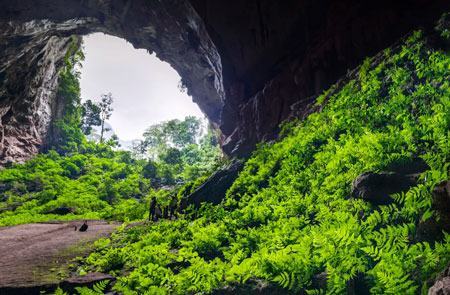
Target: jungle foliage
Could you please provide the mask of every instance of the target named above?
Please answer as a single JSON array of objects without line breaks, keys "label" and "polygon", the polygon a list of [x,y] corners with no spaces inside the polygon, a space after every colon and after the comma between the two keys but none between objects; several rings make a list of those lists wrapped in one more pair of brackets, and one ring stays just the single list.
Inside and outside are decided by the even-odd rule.
[{"label": "jungle foliage", "polygon": [[[437,184],[449,178],[450,150],[450,54],[432,46],[418,30],[400,45],[364,62],[352,79],[327,91],[316,100],[322,111],[313,114],[303,121],[286,124],[280,139],[276,143],[259,145],[220,205],[214,206],[207,204],[174,220],[162,220],[129,227],[124,224],[112,237],[96,241],[96,250],[76,269],[80,273],[96,270],[113,274],[119,278],[113,289],[124,294],[175,294],[210,293],[228,286],[245,285],[262,279],[286,292],[313,294],[343,294],[357,284],[376,294],[409,294],[426,293],[430,279],[450,263],[450,235],[445,233],[439,238],[425,240],[418,238],[418,227],[426,221],[440,219],[433,209],[432,191]],[[177,167],[186,147],[199,142],[181,146],[173,139],[155,158],[137,160],[128,153],[115,151],[106,145],[75,141],[58,152],[52,151],[23,164],[0,171],[2,198],[0,205],[0,226],[51,219],[100,218],[126,221],[144,219],[150,193],[164,199],[167,191],[158,187],[166,180],[164,167]],[[394,204],[377,206],[351,196],[351,183],[359,175],[368,171],[381,172],[388,166],[419,157],[426,161],[430,169],[420,175],[418,184],[405,193],[393,196]],[[185,185],[178,190],[178,196],[186,195],[202,182],[210,168],[184,176],[185,168],[175,172]],[[75,208],[75,212],[60,216],[50,213],[60,207]],[[319,274],[326,274],[326,284],[319,287],[316,281]],[[206,162],[205,167],[214,167]]]},{"label": "jungle foliage", "polygon": [[[54,123],[55,139],[50,150],[23,164],[16,164],[6,169],[0,170],[0,226],[4,226],[53,220],[100,219],[123,221],[142,220],[148,217],[149,200],[156,195],[160,204],[166,204],[170,199],[181,197],[178,192],[185,185],[189,186],[199,177],[209,175],[221,163],[222,157],[215,134],[210,130],[205,134],[196,133],[188,139],[184,138],[183,130],[172,130],[170,134],[178,138],[178,146],[168,149],[161,149],[162,155],[151,160],[133,157],[132,152],[116,150],[114,140],[88,141],[82,131],[89,131],[91,125],[103,125],[111,114],[110,95],[106,95],[96,111],[91,101],[89,108],[82,105],[80,95],[80,64],[84,57],[79,45],[78,39],[74,38],[71,46],[65,58],[65,65],[60,73],[57,96],[64,102],[64,115]],[[197,122],[196,128],[200,129],[203,123],[200,119],[190,117],[177,122],[181,123],[193,121]],[[169,145],[163,139],[160,145]],[[159,190],[163,185],[165,190]]]},{"label": "jungle foliage", "polygon": [[[450,263],[450,236],[446,232],[440,240],[419,240],[417,233],[419,223],[439,217],[432,207],[432,190],[440,181],[447,180],[450,156],[450,54],[430,47],[421,32],[417,31],[400,46],[384,52],[375,59],[367,59],[359,69],[357,76],[340,87],[331,89],[317,100],[324,108],[303,121],[287,124],[284,128],[282,137],[277,143],[260,145],[228,192],[225,200],[218,206],[205,205],[194,214],[120,230],[111,237],[96,242],[97,250],[87,258],[80,270],[100,270],[119,276],[114,289],[125,294],[174,294],[209,293],[229,285],[247,284],[257,279],[264,280],[288,292],[314,294],[341,294],[357,283],[364,286],[374,294],[415,294],[427,291],[428,280]],[[431,168],[422,174],[417,185],[404,194],[394,196],[395,202],[390,205],[375,206],[362,200],[350,198],[351,182],[365,171],[381,171],[390,165],[420,156]],[[319,273],[326,273],[326,287],[320,289],[314,281]]]}]

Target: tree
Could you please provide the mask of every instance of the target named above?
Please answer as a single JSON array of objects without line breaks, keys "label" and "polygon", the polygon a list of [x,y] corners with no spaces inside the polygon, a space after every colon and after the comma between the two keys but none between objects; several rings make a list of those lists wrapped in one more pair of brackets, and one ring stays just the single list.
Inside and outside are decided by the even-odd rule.
[{"label": "tree", "polygon": [[132,143],[131,152],[132,156],[136,159],[142,159],[146,158],[147,151],[147,147],[144,141],[143,140],[139,140],[137,141],[133,141]]},{"label": "tree", "polygon": [[115,147],[119,147],[121,146],[119,142],[119,137],[115,134],[114,133],[106,143],[109,146],[113,148]]},{"label": "tree", "polygon": [[100,114],[101,110],[99,105],[91,100],[88,100],[82,104],[82,116],[83,114],[82,124],[81,128],[84,134],[87,135],[91,134],[92,128],[92,126],[100,126],[102,123],[100,116]]},{"label": "tree", "polygon": [[153,125],[146,129],[143,140],[133,144],[133,156],[140,159],[148,157],[158,165],[158,174],[161,181],[161,185],[172,185],[179,182],[189,181],[213,170],[220,162],[222,158],[222,154],[218,144],[218,136],[210,127],[204,135],[204,124],[201,119],[191,116],[181,120],[176,119]]},{"label": "tree", "polygon": [[169,121],[165,127],[166,131],[168,134],[172,144],[178,148],[183,148],[191,144],[195,144],[201,135],[202,131],[202,123],[200,119],[193,116],[187,116],[183,121],[175,120]]},{"label": "tree", "polygon": [[159,155],[159,159],[164,162],[168,164],[173,165],[181,164],[182,162],[182,151],[178,150],[180,149],[169,147],[171,148],[169,148]]},{"label": "tree", "polygon": [[188,116],[182,121],[175,119],[150,126],[143,134],[144,138],[143,142],[139,147],[140,150],[144,150],[150,154],[154,158],[163,153],[168,149],[171,148],[183,149],[191,144],[196,144],[202,133],[202,120],[193,116]]},{"label": "tree", "polygon": [[80,74],[79,68],[84,57],[83,51],[79,49],[79,38],[73,37],[69,48],[64,59],[64,67],[60,73],[57,94],[58,97],[63,98],[64,106],[64,112],[62,117],[55,121],[54,125],[52,126],[54,139],[53,140],[54,147],[59,153],[66,154],[76,152],[84,144],[84,136],[80,128],[82,123],[81,116],[82,112],[81,107],[81,101],[80,94],[81,92],[79,80]]},{"label": "tree", "polygon": [[107,131],[104,126],[106,121],[107,120],[111,117],[113,109],[112,106],[113,100],[114,100],[111,93],[107,93],[109,94],[104,94],[101,96],[101,100],[99,104],[100,112],[101,128],[100,139],[100,143],[103,143],[104,137],[104,132]]}]

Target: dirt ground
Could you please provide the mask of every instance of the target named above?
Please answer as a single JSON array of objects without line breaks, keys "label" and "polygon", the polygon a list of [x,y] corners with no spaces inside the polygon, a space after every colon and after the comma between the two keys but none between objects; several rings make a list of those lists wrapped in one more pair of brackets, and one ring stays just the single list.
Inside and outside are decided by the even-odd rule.
[{"label": "dirt ground", "polygon": [[87,254],[93,241],[110,234],[119,224],[111,224],[104,221],[88,221],[89,229],[85,232],[74,231],[75,224],[79,229],[83,221],[71,221],[65,222],[28,224],[0,228],[0,288],[5,287],[20,287],[44,285],[57,283],[64,276],[71,259]]}]

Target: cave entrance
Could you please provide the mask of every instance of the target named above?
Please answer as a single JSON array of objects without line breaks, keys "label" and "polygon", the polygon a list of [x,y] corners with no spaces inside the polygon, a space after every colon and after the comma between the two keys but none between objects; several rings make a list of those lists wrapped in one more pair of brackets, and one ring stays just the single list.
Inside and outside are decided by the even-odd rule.
[{"label": "cave entrance", "polygon": [[[180,76],[169,64],[158,59],[155,54],[151,54],[145,49],[135,49],[130,43],[123,39],[102,33],[93,33],[83,37],[83,50],[85,57],[80,70],[81,97],[83,102],[91,100],[97,103],[101,100],[101,95],[111,93],[114,99],[112,107],[114,108],[111,118],[106,121],[108,130],[105,134],[105,139],[110,138],[114,133],[119,139],[120,149],[129,150],[133,144],[141,140],[145,129],[152,125],[173,119],[183,120],[186,116],[193,116],[203,119],[203,115],[198,106],[182,87]],[[97,141],[100,133],[99,126],[95,126],[88,138]]]},{"label": "cave entrance", "polygon": [[24,0],[19,3],[15,1],[0,1],[0,34],[2,41],[2,53],[0,57],[0,64],[9,66],[2,68],[0,83],[2,95],[2,104],[0,108],[0,165],[13,162],[23,162],[50,146],[55,136],[51,129],[53,119],[57,119],[60,112],[59,102],[56,97],[58,85],[58,72],[64,64],[63,60],[73,35],[77,36],[97,32],[102,32],[125,39],[136,48],[141,48],[157,54],[158,58],[169,63],[180,75],[189,93],[211,123],[218,128],[221,124],[222,111],[224,107],[225,97],[221,57],[207,30],[203,21],[188,1],[155,1],[137,0],[120,2],[114,1],[46,1]]}]

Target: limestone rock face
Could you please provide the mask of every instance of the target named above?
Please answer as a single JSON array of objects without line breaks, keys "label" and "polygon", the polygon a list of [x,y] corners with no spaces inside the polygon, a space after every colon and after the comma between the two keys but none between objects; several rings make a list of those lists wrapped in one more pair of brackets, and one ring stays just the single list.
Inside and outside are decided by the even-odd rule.
[{"label": "limestone rock face", "polygon": [[44,142],[52,117],[52,106],[55,102],[55,98],[58,76],[58,70],[61,64],[70,41],[68,37],[62,37],[50,35],[35,28],[35,21],[24,24],[1,24],[0,29],[1,51],[0,62],[0,165],[10,162],[21,162],[28,159],[37,153]]},{"label": "limestone rock face", "polygon": [[248,155],[258,142],[275,138],[281,122],[298,114],[308,114],[303,110],[314,102],[315,97],[365,58],[389,46],[411,30],[422,27],[430,29],[441,13],[450,9],[450,2],[446,0],[401,0],[397,1],[325,0],[312,1],[302,0],[273,1],[269,0],[246,1],[202,0],[65,0],[0,0],[0,100],[1,136],[0,165],[10,161],[23,161],[38,152],[41,146],[46,144],[49,123],[56,115],[52,103],[58,103],[54,96],[57,85],[57,72],[65,52],[69,36],[101,32],[124,38],[137,48],[144,48],[171,64],[178,72],[192,97],[209,119],[222,133],[222,145],[225,153],[239,157]]}]

